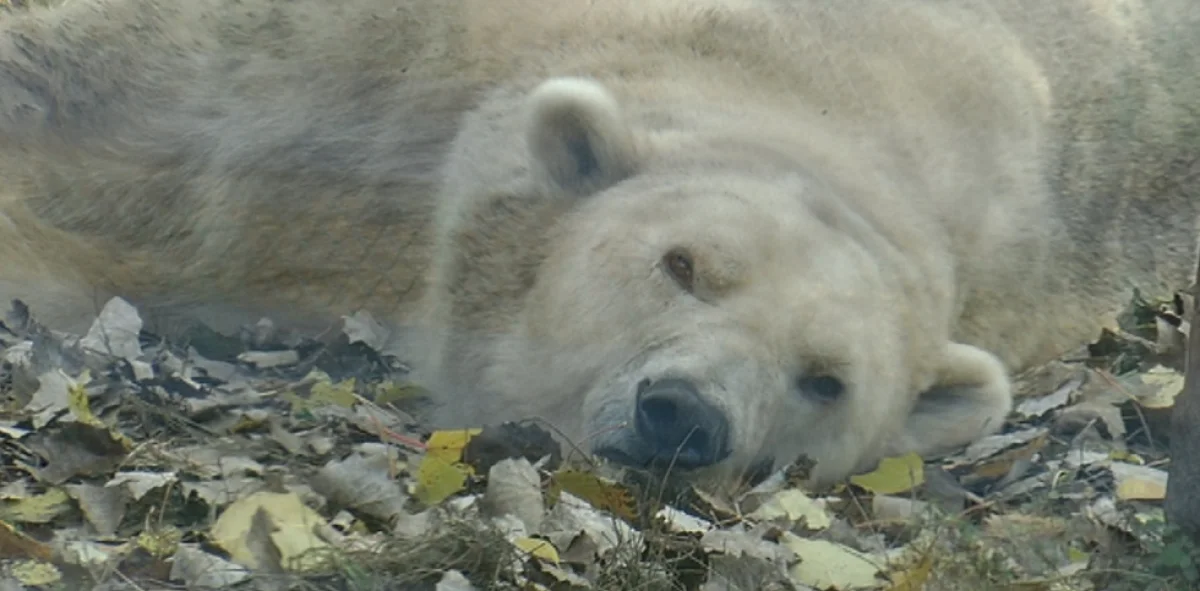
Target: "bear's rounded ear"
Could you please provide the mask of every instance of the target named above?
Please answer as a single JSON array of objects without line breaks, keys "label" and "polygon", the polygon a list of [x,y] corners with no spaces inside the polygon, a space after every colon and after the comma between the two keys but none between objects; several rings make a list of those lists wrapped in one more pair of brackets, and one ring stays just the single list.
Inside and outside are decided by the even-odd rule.
[{"label": "bear's rounded ear", "polygon": [[527,130],[527,140],[535,165],[554,184],[571,194],[586,195],[610,186],[633,174],[637,154],[633,133],[621,112],[620,106],[614,96],[600,83],[582,78],[560,77],[544,81],[529,96],[529,120]]},{"label": "bear's rounded ear", "polygon": [[893,445],[889,455],[897,455],[914,451],[922,455],[942,453],[970,443],[1000,429],[1012,407],[1012,388],[1006,369],[998,358],[983,349],[959,343],[949,343],[938,366],[934,384],[921,394],[898,439]]}]

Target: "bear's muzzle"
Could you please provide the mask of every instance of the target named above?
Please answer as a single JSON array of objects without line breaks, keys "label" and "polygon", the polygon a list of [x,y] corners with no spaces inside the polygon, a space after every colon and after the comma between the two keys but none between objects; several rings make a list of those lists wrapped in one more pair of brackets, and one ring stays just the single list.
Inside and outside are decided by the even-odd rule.
[{"label": "bear's muzzle", "polygon": [[657,465],[664,468],[694,469],[714,465],[729,456],[729,419],[720,408],[704,399],[695,384],[689,380],[678,378],[665,378],[653,381],[645,378],[637,386],[634,428],[616,441],[610,441],[596,450],[597,454],[624,465],[641,468]]}]

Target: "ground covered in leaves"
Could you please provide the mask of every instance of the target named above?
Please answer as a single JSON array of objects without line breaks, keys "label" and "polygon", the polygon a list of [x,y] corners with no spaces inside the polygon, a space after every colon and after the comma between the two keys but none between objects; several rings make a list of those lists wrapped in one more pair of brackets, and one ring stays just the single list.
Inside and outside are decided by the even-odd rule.
[{"label": "ground covered in leaves", "polygon": [[406,382],[402,361],[380,354],[382,329],[367,314],[345,318],[343,331],[315,338],[285,338],[264,321],[233,339],[199,333],[185,343],[168,342],[145,331],[135,310],[120,299],[110,300],[87,335],[48,332],[24,304],[16,302],[0,323],[0,591],[32,589],[588,590],[785,590],[1200,589],[1196,549],[1164,524],[1166,425],[1174,395],[1182,388],[1183,296],[1161,303],[1136,299],[1124,320],[1086,349],[1018,378],[1020,401],[1003,431],[946,459],[894,458],[830,491],[807,491],[797,484],[805,468],[796,465],[732,496],[615,472],[551,438],[552,425],[513,424],[466,431],[423,432],[421,390]]}]

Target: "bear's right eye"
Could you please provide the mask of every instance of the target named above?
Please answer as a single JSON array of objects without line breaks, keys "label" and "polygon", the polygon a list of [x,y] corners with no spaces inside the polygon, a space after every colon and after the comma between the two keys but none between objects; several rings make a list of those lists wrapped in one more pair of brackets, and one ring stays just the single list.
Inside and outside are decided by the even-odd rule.
[{"label": "bear's right eye", "polygon": [[667,271],[678,284],[684,289],[691,292],[694,286],[694,266],[692,257],[687,251],[681,248],[676,248],[667,252],[663,258],[663,265]]},{"label": "bear's right eye", "polygon": [[797,388],[805,395],[824,403],[831,403],[839,399],[845,391],[845,387],[841,379],[828,375],[808,375],[797,378]]}]

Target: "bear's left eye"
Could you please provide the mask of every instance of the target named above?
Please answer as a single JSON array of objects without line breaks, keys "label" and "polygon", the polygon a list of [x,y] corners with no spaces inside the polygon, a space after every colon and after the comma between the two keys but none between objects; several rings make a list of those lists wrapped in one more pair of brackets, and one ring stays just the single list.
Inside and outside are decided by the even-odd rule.
[{"label": "bear's left eye", "polygon": [[674,248],[667,252],[663,257],[663,263],[666,269],[675,281],[679,283],[682,288],[690,292],[694,286],[694,266],[692,256],[685,250],[681,248]]},{"label": "bear's left eye", "polygon": [[797,387],[801,393],[821,402],[834,402],[842,396],[845,390],[843,382],[838,378],[827,375],[807,375],[797,379]]}]

